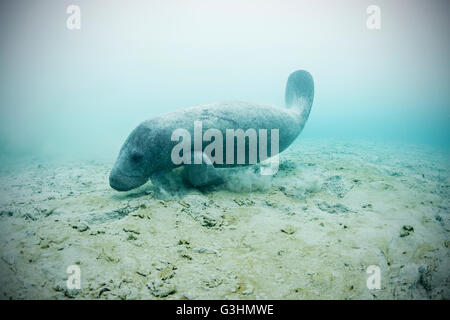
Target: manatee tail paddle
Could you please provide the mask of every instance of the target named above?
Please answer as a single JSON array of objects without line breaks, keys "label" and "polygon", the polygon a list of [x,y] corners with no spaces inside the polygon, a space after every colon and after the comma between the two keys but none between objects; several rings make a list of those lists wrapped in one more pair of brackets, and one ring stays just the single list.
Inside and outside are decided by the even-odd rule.
[{"label": "manatee tail paddle", "polygon": [[300,121],[303,126],[309,116],[313,101],[314,95],[314,84],[313,79],[309,72],[302,70],[297,70],[289,75],[287,82],[285,95],[285,99],[286,107],[298,112]]}]

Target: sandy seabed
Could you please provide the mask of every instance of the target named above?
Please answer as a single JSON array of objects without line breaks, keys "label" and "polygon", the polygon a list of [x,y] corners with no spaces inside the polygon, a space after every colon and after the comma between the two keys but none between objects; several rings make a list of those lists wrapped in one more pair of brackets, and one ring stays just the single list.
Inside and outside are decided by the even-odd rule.
[{"label": "sandy seabed", "polygon": [[[280,155],[280,169],[274,177],[260,176],[256,166],[227,171],[225,184],[214,188],[199,190],[182,186],[176,171],[169,178],[170,184],[159,188],[150,183],[127,193],[116,192],[108,186],[108,175],[113,162],[85,161],[28,161],[13,166],[3,165],[0,172],[0,298],[6,299],[450,299],[450,219],[450,151],[427,146],[309,139],[301,139]],[[81,289],[67,289],[67,267],[75,264],[81,269]],[[369,289],[367,268],[372,265],[380,267],[381,289]]]}]

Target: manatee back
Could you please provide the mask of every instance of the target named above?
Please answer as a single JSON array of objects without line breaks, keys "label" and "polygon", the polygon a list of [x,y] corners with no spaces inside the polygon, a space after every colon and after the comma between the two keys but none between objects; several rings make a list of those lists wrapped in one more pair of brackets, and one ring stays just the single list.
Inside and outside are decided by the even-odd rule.
[{"label": "manatee back", "polygon": [[[268,151],[271,150],[271,137],[273,129],[279,129],[279,152],[285,150],[295,139],[299,133],[299,129],[298,122],[288,109],[269,105],[238,101],[224,101],[182,109],[147,120],[143,124],[152,131],[151,143],[149,146],[153,151],[157,159],[159,170],[163,169],[160,165],[166,166],[171,163],[171,153],[173,149],[181,140],[181,138],[174,141],[171,138],[173,132],[178,129],[184,129],[189,133],[191,146],[191,150],[194,150],[194,141],[195,137],[194,128],[194,123],[197,121],[201,123],[201,138],[208,129],[217,129],[223,137],[222,142],[223,157],[226,159],[227,150],[226,145],[227,130],[230,129],[234,131],[240,129],[245,132],[249,129],[254,129],[257,134],[257,154],[259,163],[259,140],[260,138],[259,129],[267,129],[267,135],[266,139]],[[202,138],[202,150],[211,143],[211,139],[204,142]],[[218,167],[232,167],[236,165],[223,165]],[[236,143],[235,145],[234,155],[237,156]],[[248,150],[246,150],[246,159],[248,159]]]}]

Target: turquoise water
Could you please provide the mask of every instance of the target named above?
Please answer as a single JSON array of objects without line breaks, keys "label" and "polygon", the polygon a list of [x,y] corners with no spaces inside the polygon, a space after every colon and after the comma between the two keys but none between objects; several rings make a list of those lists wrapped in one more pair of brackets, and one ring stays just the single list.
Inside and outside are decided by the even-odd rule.
[{"label": "turquoise water", "polygon": [[0,88],[0,145],[2,153],[13,156],[34,155],[49,157],[60,155],[109,158],[115,156],[126,137],[136,125],[149,117],[188,106],[223,100],[245,100],[284,106],[285,85],[288,74],[297,69],[306,69],[314,76],[316,92],[311,116],[301,136],[315,138],[358,138],[440,145],[448,148],[450,138],[449,71],[448,3],[444,1],[381,2],[381,30],[369,30],[366,26],[368,1],[345,1],[341,2],[283,1],[212,2],[198,1],[183,4],[176,1],[139,1],[131,7],[124,1],[80,1],[81,30],[68,30],[66,25],[68,1],[47,1],[31,2],[19,1],[3,5],[1,24],[2,34]]}]

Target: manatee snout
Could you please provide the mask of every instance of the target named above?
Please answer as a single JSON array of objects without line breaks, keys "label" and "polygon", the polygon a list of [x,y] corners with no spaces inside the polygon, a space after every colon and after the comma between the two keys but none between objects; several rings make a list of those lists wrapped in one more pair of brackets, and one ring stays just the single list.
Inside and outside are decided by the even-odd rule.
[{"label": "manatee snout", "polygon": [[147,182],[152,172],[152,153],[146,138],[150,130],[144,126],[140,125],[131,133],[120,150],[119,155],[110,173],[109,179],[109,183],[112,188],[118,191],[127,191],[139,187]]},{"label": "manatee snout", "polygon": [[128,191],[138,187],[146,183],[148,179],[147,177],[138,175],[135,176],[129,175],[123,172],[120,167],[116,164],[110,173],[109,179],[109,183],[112,188],[118,191]]}]

